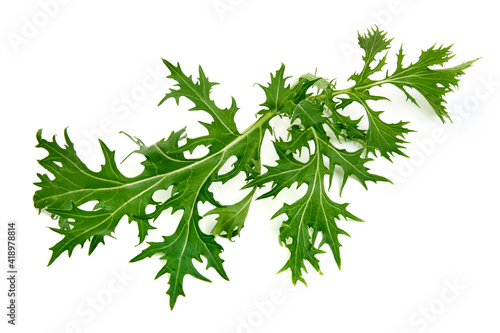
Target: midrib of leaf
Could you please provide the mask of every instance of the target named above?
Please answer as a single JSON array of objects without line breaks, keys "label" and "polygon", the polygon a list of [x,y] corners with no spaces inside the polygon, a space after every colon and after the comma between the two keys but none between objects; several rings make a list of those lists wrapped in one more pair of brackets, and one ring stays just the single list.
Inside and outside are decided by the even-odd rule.
[{"label": "midrib of leaf", "polygon": [[[357,87],[353,86],[349,88],[341,90],[334,91],[335,95],[346,93],[353,90],[363,90],[389,83],[407,83],[404,79],[413,77],[417,78],[421,78],[425,76],[432,75],[432,73],[407,74],[408,71],[420,70],[428,67],[424,65],[426,63],[422,63],[417,66],[413,64],[397,73],[395,73],[383,79],[375,81],[372,83]],[[474,62],[472,61],[468,61],[460,65],[448,68],[448,70],[455,69],[459,66]],[[412,85],[416,85],[418,84],[412,81]],[[435,69],[432,71],[438,71],[441,69]]]},{"label": "midrib of leaf", "polygon": [[[310,127],[314,137],[316,146],[315,156],[313,157],[316,161],[316,168],[312,184],[308,184],[308,188],[309,196],[301,206],[302,210],[299,222],[297,237],[296,242],[298,248],[300,245],[300,241],[302,237],[302,228],[308,228],[307,223],[304,217],[306,211],[310,204],[313,199],[316,187],[319,183],[320,194],[323,190],[321,183],[322,182],[320,160],[321,162],[321,154],[319,150],[319,138],[317,135],[316,130],[312,127]],[[300,259],[299,251],[295,250],[295,263],[301,262]],[[325,216],[325,220],[327,220],[322,198],[320,198],[320,204],[323,211],[323,215]],[[313,162],[311,159],[303,168],[310,166]],[[290,219],[293,217],[289,217]],[[313,246],[315,245],[311,244]]]},{"label": "midrib of leaf", "polygon": [[[407,83],[404,79],[413,77],[420,78],[427,75],[431,75],[433,73],[413,74],[404,74],[409,71],[423,68],[425,66],[419,66],[417,67],[408,67],[397,73],[391,75],[383,79],[374,81],[374,82],[360,86],[354,85],[348,88],[336,90],[327,93],[323,92],[314,96],[311,96],[311,99],[321,99],[327,97],[333,98],[333,97],[344,94],[348,94],[353,92],[366,90],[376,86],[380,86],[384,84],[399,83]],[[447,69],[453,69],[459,66],[455,66]],[[414,81],[411,85],[417,85]],[[440,69],[434,69],[437,71]],[[467,62],[463,64],[467,64]]]},{"label": "midrib of leaf", "polygon": [[154,145],[156,149],[157,149],[159,153],[167,159],[175,162],[186,163],[190,161],[188,160],[182,160],[176,159],[171,157],[166,154],[165,153],[165,152],[161,150],[157,144],[156,142]]},{"label": "midrib of leaf", "polygon": [[[277,89],[277,91],[275,97],[275,103],[277,107],[278,108],[279,108],[278,104],[279,96],[281,92],[280,89]],[[278,87],[281,86],[281,77],[278,82]]]},{"label": "midrib of leaf", "polygon": [[[235,212],[233,216],[225,221],[225,223],[231,222],[231,221],[235,220],[238,215],[245,210],[251,205],[252,201],[253,200],[248,200],[240,209]],[[254,192],[256,191],[256,188],[253,188],[249,194],[250,195],[253,197]]]},{"label": "midrib of leaf", "polygon": [[[320,195],[320,200],[319,200],[323,214],[326,227],[327,229],[328,227],[328,234],[327,234],[333,242],[334,237],[334,233],[332,233],[330,226],[328,222],[328,217],[327,217],[323,202],[324,199],[322,195]],[[325,191],[323,182],[322,181],[321,173],[319,172],[320,168],[320,160],[321,160],[318,155],[317,158],[317,168],[316,175],[319,179],[318,180],[320,188],[320,194],[324,192],[326,196],[326,191]],[[317,133],[316,133],[313,128],[313,133],[316,140],[316,144],[318,145],[319,141],[325,142],[320,138],[318,137]],[[339,268],[340,270],[340,261],[336,260]],[[333,172],[333,169],[329,171]],[[331,249],[332,251],[333,253],[333,249]]]},{"label": "midrib of leaf", "polygon": [[[319,159],[320,161],[319,154],[318,143],[317,138],[316,131],[311,127],[314,136],[316,140],[316,150],[315,154],[316,164],[316,171],[313,179],[314,179],[313,183],[311,187],[309,196],[304,205],[305,206],[302,213],[300,220],[300,224],[298,230],[300,231],[304,223],[304,215],[306,211],[308,206],[309,206],[316,187],[316,182],[321,182],[321,176],[319,172],[320,168]],[[298,258],[298,251],[295,252],[296,262],[300,262],[300,258]],[[299,235],[297,240],[297,244],[300,244],[298,239],[302,236],[302,232],[298,232]],[[306,222],[305,228],[307,228],[307,224]],[[314,246],[314,244],[311,245]]]},{"label": "midrib of leaf", "polygon": [[[175,170],[168,173],[161,174],[142,179],[128,183],[113,187],[104,187],[93,189],[91,191],[106,191],[115,190],[131,186],[135,186],[142,183],[151,181],[161,177],[160,182],[166,178],[194,167],[215,157],[218,155],[227,151],[239,142],[248,136],[256,130],[260,130],[261,127],[269,120],[277,114],[270,112],[264,115],[256,121],[253,125],[248,128],[243,132],[234,140],[229,144],[222,149],[215,153],[211,155],[206,156],[201,159],[196,161],[193,163],[181,168]],[[60,194],[44,197],[44,199],[56,198],[62,196],[64,196],[83,191],[87,191],[90,189],[79,189]],[[149,190],[158,184],[154,184],[146,190]]]},{"label": "midrib of leaf", "polygon": [[[195,207],[198,202],[199,192],[200,194],[201,189],[208,179],[217,169],[224,160],[225,152],[222,155],[220,160],[212,170],[211,172],[207,173],[207,176],[199,187],[197,192],[196,197],[193,201],[193,206],[189,208],[190,214],[188,219],[188,223],[186,223],[187,227],[188,228],[186,232],[185,239],[182,251],[179,258],[183,257],[188,243],[191,225],[193,222],[193,214],[195,210]],[[177,293],[177,287],[180,274],[182,261],[180,259],[177,269],[177,274],[175,275],[174,292],[173,294],[176,295]],[[202,241],[206,250],[206,253],[211,253],[211,251],[207,248],[206,243]],[[194,227],[197,237],[201,240],[197,231]],[[216,262],[212,256],[211,261]]]},{"label": "midrib of leaf", "polygon": [[[361,72],[359,75],[360,77],[364,77],[364,73],[369,69],[370,69],[370,63],[375,60],[375,55],[372,55],[370,58],[365,60],[365,63]],[[375,46],[373,43],[370,47],[369,53],[367,50],[366,53],[367,54],[371,54]]]}]

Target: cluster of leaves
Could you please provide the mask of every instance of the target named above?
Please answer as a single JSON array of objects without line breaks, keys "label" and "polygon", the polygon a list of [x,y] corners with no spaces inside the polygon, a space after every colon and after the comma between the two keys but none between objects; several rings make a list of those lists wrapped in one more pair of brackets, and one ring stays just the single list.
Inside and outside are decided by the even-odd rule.
[{"label": "cluster of leaves", "polygon": [[[144,242],[150,230],[155,229],[152,224],[164,210],[181,211],[183,215],[174,233],[164,237],[162,242],[147,242],[147,246],[132,262],[158,255],[165,263],[155,278],[168,274],[170,306],[174,306],[179,295],[184,295],[183,279],[188,274],[205,281],[210,281],[193,266],[193,260],[202,261],[202,256],[206,259],[207,267],[215,269],[223,279],[228,279],[221,258],[222,247],[216,240],[216,235],[230,239],[239,234],[244,225],[255,192],[270,184],[257,199],[275,197],[284,189],[305,184],[308,190],[292,204],[284,204],[272,218],[285,214],[286,218],[281,227],[279,240],[291,253],[281,271],[290,269],[293,283],[303,280],[307,262],[320,272],[317,255],[324,252],[324,244],[329,247],[339,267],[341,262],[339,235],[349,235],[336,224],[340,218],[356,221],[362,221],[347,210],[348,203],[336,203],[327,195],[337,168],[343,169],[341,191],[349,178],[355,178],[366,188],[367,182],[390,181],[384,177],[370,173],[366,165],[373,157],[381,156],[390,160],[395,155],[403,155],[404,138],[411,130],[406,127],[407,122],[387,123],[380,117],[383,112],[372,109],[372,102],[388,98],[370,93],[372,87],[390,84],[400,89],[410,101],[416,104],[415,93],[422,95],[443,122],[449,117],[445,107],[444,95],[457,86],[458,79],[474,61],[447,68],[441,67],[453,57],[449,47],[432,47],[422,52],[417,62],[404,66],[402,47],[397,54],[396,70],[381,79],[373,79],[374,74],[382,73],[391,41],[381,30],[373,29],[358,37],[359,45],[364,51],[364,68],[350,77],[355,85],[338,91],[332,81],[310,74],[302,75],[293,86],[286,81],[284,64],[276,72],[265,87],[261,85],[266,97],[256,121],[243,132],[238,131],[234,118],[238,108],[233,98],[230,108],[220,109],[210,97],[212,88],[216,83],[210,82],[200,66],[197,81],[183,73],[180,66],[163,60],[171,74],[167,77],[177,82],[160,103],[172,98],[178,103],[182,97],[195,104],[190,110],[207,112],[213,120],[209,123],[201,122],[208,132],[204,137],[187,138],[184,128],[148,147],[137,138],[138,149],[134,152],[144,157],[142,174],[131,178],[124,176],[117,167],[115,153],[99,140],[105,161],[99,172],[92,171],[80,160],[66,130],[64,147],[43,138],[41,130],[37,133],[38,146],[49,154],[38,162],[54,177],[40,173],[34,200],[35,207],[48,212],[58,219],[58,226],[50,229],[63,236],[53,247],[49,265],[67,250],[70,257],[75,247],[89,242],[89,255],[112,234],[124,217],[137,224],[139,243]],[[273,133],[268,121],[277,116],[290,119],[289,138],[274,137],[273,145],[279,157],[275,166],[261,167],[261,148],[266,130]],[[242,188],[251,189],[248,195],[236,204],[224,205],[218,202],[209,188],[215,182],[224,183],[240,174],[245,173],[246,183]],[[208,235],[200,229],[199,204],[206,201],[215,207],[205,215],[217,214],[216,224]],[[361,105],[365,109],[368,126],[362,127],[359,119],[350,118],[346,109],[352,102]],[[171,189],[171,196],[161,203],[153,199],[155,191]],[[199,146],[208,147],[208,153],[200,158],[186,158]],[[348,151],[339,147],[342,141],[356,142],[360,149]],[[222,174],[221,169],[231,157],[237,157],[230,171]],[[308,153],[307,160],[298,159],[293,155],[305,149]],[[81,206],[90,201],[98,201],[93,209],[87,210]],[[146,206],[155,206],[152,213],[146,213]]]}]

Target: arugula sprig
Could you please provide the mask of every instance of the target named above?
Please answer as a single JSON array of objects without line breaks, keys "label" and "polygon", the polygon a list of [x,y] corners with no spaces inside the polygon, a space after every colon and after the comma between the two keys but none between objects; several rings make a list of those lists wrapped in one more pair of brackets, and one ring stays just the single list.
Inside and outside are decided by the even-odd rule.
[{"label": "arugula sprig", "polygon": [[[146,246],[131,262],[157,256],[165,263],[155,277],[168,274],[170,305],[172,309],[179,296],[184,296],[183,281],[187,274],[204,281],[210,281],[195,268],[193,260],[201,262],[205,257],[207,269],[212,268],[224,279],[228,279],[221,255],[223,248],[215,237],[223,237],[231,240],[242,231],[255,194],[260,194],[257,199],[274,198],[286,187],[307,185],[307,192],[295,201],[284,205],[272,217],[286,215],[279,232],[279,241],[290,250],[290,257],[280,271],[290,269],[293,283],[306,282],[303,275],[308,264],[321,273],[317,255],[325,252],[324,244],[330,249],[339,268],[341,264],[339,235],[350,236],[337,225],[340,219],[363,221],[347,210],[348,203],[336,203],[329,196],[331,184],[341,168],[341,193],[349,178],[354,178],[366,189],[368,182],[391,182],[384,177],[371,173],[366,164],[378,156],[391,160],[396,155],[404,156],[405,135],[412,131],[406,122],[388,123],[383,120],[383,112],[375,109],[375,102],[389,98],[371,93],[371,88],[391,84],[400,89],[409,101],[417,105],[415,94],[421,94],[442,122],[449,118],[444,96],[458,85],[459,78],[475,60],[447,68],[441,67],[454,57],[449,47],[432,47],[423,51],[416,62],[405,66],[402,47],[397,54],[396,69],[381,79],[373,78],[385,68],[391,41],[384,32],[375,27],[357,39],[364,52],[362,69],[349,78],[355,83],[347,89],[337,89],[334,81],[308,74],[300,76],[294,84],[289,84],[284,64],[271,76],[268,85],[260,85],[266,96],[254,123],[241,133],[237,128],[234,116],[239,110],[233,98],[228,108],[220,108],[210,97],[215,82],[211,82],[200,66],[197,80],[186,75],[179,66],[163,60],[170,73],[167,77],[177,82],[160,103],[173,98],[178,104],[182,98],[194,104],[190,110],[207,112],[213,120],[209,123],[201,122],[209,134],[194,138],[186,137],[185,129],[174,131],[166,138],[148,146],[138,139],[133,139],[139,147],[133,152],[144,157],[142,173],[132,178],[124,176],[118,169],[114,152],[99,140],[105,163],[98,172],[90,170],[78,156],[68,132],[64,131],[65,145],[61,146],[54,140],[43,139],[41,130],[37,132],[38,147],[47,150],[47,156],[38,161],[52,176],[40,173],[34,198],[35,207],[48,212],[58,220],[58,226],[50,229],[62,235],[62,239],[53,246],[49,265],[66,251],[70,257],[76,246],[89,243],[89,255],[112,234],[123,218],[137,225],[140,245],[148,238],[162,212],[171,208],[173,212],[182,211],[181,219],[172,235],[163,235],[161,242],[148,241]],[[209,187],[215,182],[225,183],[242,173],[247,177],[241,189],[249,191],[241,201],[227,205],[218,202]],[[273,145],[279,157],[275,166],[261,166],[261,149],[266,131],[274,135]],[[215,227],[208,234],[199,229],[202,217],[197,206],[208,201],[213,207],[205,215],[217,215]],[[280,137],[268,123],[274,117],[288,118],[291,123],[288,139]],[[361,126],[361,118],[353,119],[349,114],[349,106],[355,102],[365,109],[367,128]],[[159,202],[153,198],[156,191],[168,189],[173,193],[165,201]],[[187,158],[195,149],[202,146],[208,148],[206,155],[198,158]],[[359,148],[353,151],[342,148],[342,142],[355,142]],[[222,173],[222,167],[233,157],[237,157],[230,171]],[[98,201],[92,209],[81,207],[91,201]],[[295,154],[307,151],[305,160],[296,158]],[[147,214],[146,207],[154,206],[153,212]]]}]

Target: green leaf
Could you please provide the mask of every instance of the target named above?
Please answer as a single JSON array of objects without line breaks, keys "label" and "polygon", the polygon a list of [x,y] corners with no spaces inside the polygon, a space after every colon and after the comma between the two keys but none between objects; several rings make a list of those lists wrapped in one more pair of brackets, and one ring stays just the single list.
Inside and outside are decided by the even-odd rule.
[{"label": "green leaf", "polygon": [[[130,221],[138,222],[140,232],[139,237],[142,241],[152,227],[148,222],[136,217],[143,214],[147,205],[154,204],[151,194],[141,191],[153,185],[155,180],[139,182],[137,190],[134,196],[126,199],[118,194],[143,178],[130,179],[122,175],[116,166],[114,154],[101,140],[100,142],[105,162],[98,172],[91,171],[78,157],[66,130],[64,133],[66,145],[62,147],[58,145],[54,137],[52,141],[48,141],[42,138],[41,130],[37,132],[38,147],[46,150],[49,154],[38,162],[55,177],[51,179],[47,174],[37,174],[41,181],[35,184],[42,188],[34,194],[34,203],[36,208],[45,209],[52,214],[59,217],[60,228],[50,228],[63,235],[63,239],[51,248],[53,252],[49,265],[61,254],[67,250],[70,256],[75,246],[79,245],[83,246],[86,241],[90,241],[89,254],[93,252],[100,243],[104,244],[104,236],[110,236],[123,216],[128,215]],[[78,207],[90,201],[98,201],[92,211],[83,210]]]},{"label": "green leaf", "polygon": [[234,204],[214,208],[205,214],[205,216],[217,214],[218,215],[217,222],[212,230],[212,234],[223,237],[227,237],[230,241],[235,235],[239,236],[240,232],[244,225],[255,191],[254,189],[240,201]]},{"label": "green leaf", "polygon": [[294,97],[296,93],[294,89],[288,84],[285,83],[290,77],[284,77],[285,66],[283,63],[280,68],[276,71],[275,75],[271,75],[271,80],[267,87],[263,85],[259,84],[259,85],[263,90],[266,97],[266,101],[260,105],[265,107],[269,110],[272,110],[277,113],[287,113],[286,108],[289,102],[293,101]]},{"label": "green leaf", "polygon": [[403,60],[404,56],[402,47],[400,48],[397,58],[397,67],[393,74],[386,78],[382,83],[389,83],[394,85],[404,92],[408,100],[419,106],[415,99],[410,93],[407,88],[415,89],[418,92],[425,98],[441,121],[444,123],[446,119],[452,120],[446,110],[444,96],[454,88],[458,87],[459,77],[464,74],[464,70],[470,67],[478,59],[466,62],[450,68],[440,68],[434,69],[430,67],[438,65],[442,66],[454,57],[451,51],[451,46],[445,47],[437,47],[434,46],[422,52],[418,61],[403,68]]},{"label": "green leaf", "polygon": [[397,123],[387,123],[381,120],[380,115],[384,112],[380,111],[375,111],[368,105],[368,101],[374,97],[363,94],[349,93],[353,100],[361,104],[365,109],[368,119],[368,128],[366,136],[366,142],[365,147],[367,152],[375,154],[378,150],[382,156],[389,160],[396,154],[408,157],[402,150],[407,141],[403,140],[405,134],[413,131],[403,126],[409,123],[401,121]]},{"label": "green leaf", "polygon": [[160,105],[172,97],[178,105],[182,96],[186,98],[195,105],[189,111],[206,111],[214,120],[210,123],[199,122],[208,129],[209,135],[202,137],[188,140],[186,147],[192,152],[199,144],[208,146],[211,151],[217,151],[232,142],[239,134],[234,121],[234,117],[238,109],[234,98],[231,99],[231,104],[230,108],[220,109],[210,97],[211,89],[219,83],[209,81],[200,65],[198,81],[194,82],[192,76],[187,76],[183,73],[179,64],[175,66],[166,60],[162,59],[164,63],[170,71],[170,75],[166,76],[178,82],[174,85],[179,89],[171,89],[160,102]]},{"label": "green leaf", "polygon": [[[291,204],[286,204],[274,214],[273,218],[285,214],[287,218],[280,229],[280,241],[290,250],[290,258],[280,271],[291,269],[293,284],[301,280],[304,284],[303,271],[307,272],[305,262],[309,262],[319,273],[320,271],[317,255],[324,252],[321,248],[325,243],[329,246],[339,267],[341,263],[339,235],[349,235],[337,226],[337,221],[342,217],[356,221],[363,221],[346,210],[348,204],[339,204],[334,202],[329,198],[324,180],[326,175],[333,176],[334,167],[338,165],[344,168],[344,183],[348,176],[356,175],[364,186],[366,181],[382,181],[387,179],[382,177],[369,174],[367,168],[362,164],[367,161],[355,161],[356,165],[351,164],[358,156],[336,148],[317,132],[314,126],[302,132],[294,132],[292,140],[288,142],[278,139],[274,144],[278,157],[277,166],[267,166],[268,171],[254,180],[245,187],[255,186],[259,187],[267,183],[272,183],[272,188],[257,199],[276,197],[283,189],[288,188],[295,184],[299,187],[306,183],[307,187],[306,194]],[[294,157],[293,153],[300,151],[303,147],[308,147],[310,152],[307,162],[301,162]],[[330,157],[330,164],[326,166],[323,160],[324,154]],[[308,143],[311,139],[314,143],[316,148],[314,153]],[[319,244],[315,241],[321,236]]]},{"label": "green leaf", "polygon": [[[388,49],[392,40],[386,38],[386,32],[380,31],[377,27],[370,30],[364,35],[358,34],[358,43],[365,53],[363,57],[364,62],[364,66],[361,72],[353,74],[349,79],[355,81],[357,86],[361,86],[370,84],[374,82],[374,81],[368,78],[373,74],[381,71],[384,66],[386,65],[387,53],[378,61],[375,60],[378,54]],[[372,65],[376,62],[375,66]]]},{"label": "green leaf", "polygon": [[[222,266],[223,262],[219,255],[223,251],[222,247],[214,240],[214,236],[204,234],[198,227],[199,217],[183,222],[182,220],[173,235],[169,236],[163,236],[163,242],[148,242],[149,247],[131,260],[132,263],[152,256],[157,254],[161,254],[160,259],[165,260],[165,264],[155,277],[156,279],[167,273],[169,274],[169,288],[166,293],[170,296],[170,306],[172,310],[179,295],[185,296],[183,288],[183,279],[188,274],[203,281],[212,282],[197,271],[192,262],[193,258],[202,263],[201,254],[207,259],[207,269],[211,267],[215,269],[225,280],[229,280]],[[196,208],[192,214],[197,214]]]},{"label": "green leaf", "polygon": [[[377,55],[389,48],[392,39],[386,39],[386,33],[374,28],[365,35],[359,35],[359,45],[365,52],[363,59],[365,63],[362,71],[351,76],[350,79],[356,82],[352,88],[337,92],[333,94],[347,94],[349,98],[341,98],[341,102],[336,106],[340,109],[344,109],[354,102],[361,104],[365,109],[368,119],[369,126],[367,130],[365,143],[367,152],[372,153],[379,151],[382,156],[390,160],[395,154],[409,157],[402,152],[405,142],[404,135],[412,131],[404,126],[409,122],[387,123],[380,118],[381,111],[375,111],[368,105],[368,101],[374,101],[388,98],[370,94],[369,89],[386,84],[391,84],[399,88],[413,104],[419,106],[415,98],[407,88],[411,88],[419,93],[426,99],[442,122],[450,118],[445,106],[444,95],[458,86],[459,78],[476,60],[466,62],[450,68],[432,68],[436,66],[442,66],[454,57],[451,51],[451,47],[432,47],[422,52],[418,61],[406,67],[402,66],[404,56],[402,46],[397,55],[396,69],[391,75],[387,74],[385,78],[378,80],[373,80],[370,76],[381,71],[386,64],[387,52],[379,61],[375,60]],[[345,130],[357,125],[346,119],[340,119],[344,126],[338,124],[334,131],[345,128]]]},{"label": "green leaf", "polygon": [[284,77],[285,66],[282,64],[280,68],[276,71],[275,75],[271,75],[271,81],[267,87],[259,84],[259,85],[263,90],[266,96],[266,101],[260,105],[267,108],[267,110],[260,111],[265,113],[269,110],[277,114],[291,116],[294,108],[297,104],[309,96],[307,92],[309,88],[320,82],[320,78],[314,77],[302,76],[293,86],[285,82],[291,77]]},{"label": "green leaf", "polygon": [[465,62],[456,66],[448,68],[434,68],[434,66],[443,66],[455,56],[451,51],[451,45],[447,47],[442,46],[438,47],[433,46],[422,52],[417,62],[404,67],[403,62],[404,57],[402,45],[397,55],[397,62],[395,71],[381,80],[372,80],[370,76],[381,71],[386,64],[387,53],[372,67],[376,55],[389,48],[392,39],[387,39],[386,34],[377,28],[371,30],[365,35],[359,35],[359,45],[365,52],[363,59],[365,63],[362,71],[358,74],[354,74],[349,78],[356,82],[352,92],[356,93],[367,94],[367,90],[374,86],[380,86],[387,83],[392,84],[400,89],[412,103],[419,106],[415,98],[407,88],[413,88],[425,98],[442,122],[450,118],[445,105],[444,95],[458,87],[459,77],[464,74],[464,70],[470,67],[477,59]]},{"label": "green leaf", "polygon": [[[198,204],[208,202],[218,207],[222,219],[230,214],[216,201],[208,188],[215,181],[225,182],[243,171],[250,178],[260,171],[260,147],[268,122],[275,114],[269,113],[261,117],[243,133],[239,133],[234,125],[235,104],[229,109],[219,109],[209,97],[210,89],[214,84],[208,81],[202,70],[197,83],[182,73],[179,68],[166,63],[172,72],[170,76],[178,82],[179,89],[171,91],[164,99],[173,98],[178,101],[182,94],[196,105],[193,109],[200,109],[214,116],[212,124],[204,124],[209,131],[209,135],[188,140],[184,146],[179,143],[185,136],[185,130],[173,132],[169,137],[147,147],[138,139],[139,149],[134,152],[144,156],[144,170],[140,175],[130,178],[123,176],[117,168],[113,152],[101,141],[105,161],[100,172],[90,171],[78,157],[66,131],[66,147],[60,147],[54,140],[50,142],[42,139],[40,130],[37,136],[39,142],[38,146],[47,150],[48,156],[40,160],[40,164],[55,176],[53,180],[47,175],[39,175],[41,182],[35,184],[42,188],[34,195],[35,207],[46,210],[72,226],[68,228],[52,229],[65,237],[52,248],[53,253],[49,265],[66,250],[70,256],[75,246],[90,242],[89,254],[93,252],[99,243],[104,243],[104,236],[111,236],[122,217],[128,216],[129,220],[138,222],[140,241],[144,240],[149,230],[153,228],[148,221],[157,219],[162,212],[169,208],[174,212],[182,210],[182,218],[175,233],[167,237],[162,245],[151,243],[134,261],[159,253],[166,262],[163,271],[170,273],[168,292],[173,306],[178,296],[183,295],[182,282],[186,273],[205,280],[192,266],[192,259],[199,260],[201,255],[208,259],[208,267],[213,267],[223,278],[227,278],[220,256],[222,249],[214,240],[214,236],[204,234],[199,228]],[[194,159],[185,158],[184,154],[201,145],[208,146],[210,151],[205,157]],[[159,190],[166,190],[172,186],[172,196],[163,203],[153,201],[153,194]],[[237,161],[230,172],[220,175],[219,170],[231,156],[237,156]],[[98,201],[94,209],[87,211],[77,207],[89,201]],[[155,207],[152,213],[146,215],[146,208],[149,204]]]},{"label": "green leaf", "polygon": [[[346,210],[347,204],[339,204],[332,201],[328,196],[325,184],[325,176],[329,176],[330,186],[337,166],[343,170],[341,192],[350,176],[355,178],[367,189],[366,182],[389,181],[384,177],[371,174],[365,164],[372,159],[361,157],[362,149],[352,152],[335,147],[322,126],[330,119],[323,116],[323,105],[302,100],[296,107],[291,120],[299,119],[306,129],[302,131],[292,131],[292,139],[288,142],[279,139],[274,144],[278,157],[277,166],[266,166],[267,172],[259,176],[245,187],[260,187],[267,183],[272,183],[271,189],[258,198],[276,197],[283,189],[288,188],[295,184],[299,187],[305,183],[308,188],[306,194],[292,204],[285,204],[273,217],[286,214],[288,218],[280,230],[280,240],[290,251],[290,258],[282,270],[291,269],[293,282],[301,281],[305,283],[301,273],[305,268],[305,261],[309,262],[316,270],[320,271],[317,255],[324,252],[320,249],[324,243],[329,246],[340,268],[340,244],[338,240],[338,234],[349,235],[337,226],[336,222],[341,216],[356,221],[362,221]],[[301,151],[305,147],[310,151],[307,162],[300,162],[292,154]],[[315,240],[320,232],[322,236],[319,245],[315,246]],[[328,164],[324,164],[324,156],[328,159]],[[314,148],[310,146],[308,142],[314,142]]]}]

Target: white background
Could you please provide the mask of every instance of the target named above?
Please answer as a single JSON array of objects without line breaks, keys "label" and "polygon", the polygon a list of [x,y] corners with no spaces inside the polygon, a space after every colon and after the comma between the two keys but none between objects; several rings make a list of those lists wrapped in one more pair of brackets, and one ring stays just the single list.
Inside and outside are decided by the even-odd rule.
[{"label": "white background", "polygon": [[[1,325],[11,332],[125,332],[154,330],[164,332],[299,332],[321,330],[347,333],[374,332],[499,332],[500,296],[498,190],[498,142],[500,73],[498,66],[498,11],[491,1],[458,2],[454,1],[270,1],[220,0],[164,1],[67,1],[56,6],[42,6],[50,0],[0,3],[1,40],[0,89],[2,159],[1,170],[1,268],[6,271],[5,236],[7,221],[18,221],[19,298],[18,326],[6,325],[7,281],[0,283]],[[351,203],[350,209],[367,223],[339,222],[352,238],[342,237],[342,272],[338,271],[330,253],[321,256],[322,277],[311,268],[306,276],[309,287],[293,287],[287,273],[275,275],[287,259],[287,251],[276,241],[281,218],[269,222],[274,211],[281,206],[283,197],[254,203],[241,237],[233,243],[223,240],[225,266],[231,282],[223,281],[215,272],[196,265],[214,282],[210,284],[188,277],[184,280],[187,297],[180,297],[173,312],[168,308],[167,276],[152,280],[162,263],[156,258],[127,264],[144,246],[137,247],[136,227],[122,221],[114,235],[89,258],[86,249],[76,248],[70,260],[65,253],[51,267],[46,267],[52,246],[60,237],[46,227],[56,225],[46,214],[38,215],[32,203],[36,173],[44,170],[36,163],[45,153],[36,147],[35,132],[42,127],[45,139],[57,134],[59,140],[66,126],[86,162],[96,171],[101,161],[96,137],[103,138],[122,160],[135,146],[118,131],[123,130],[150,144],[185,126],[194,134],[199,114],[185,112],[190,103],[156,105],[171,85],[160,58],[180,63],[186,73],[195,74],[200,63],[211,80],[222,83],[213,90],[218,105],[229,106],[229,96],[234,96],[239,106],[238,124],[243,130],[253,119],[265,97],[255,82],[265,83],[283,61],[287,75],[296,76],[318,69],[318,75],[338,79],[339,87],[345,87],[347,78],[361,66],[360,53],[353,52],[358,32],[375,23],[394,37],[394,53],[403,41],[408,62],[417,60],[420,50],[429,46],[454,43],[452,64],[482,57],[464,76],[459,90],[446,96],[454,122],[443,125],[423,101],[421,110],[410,104],[396,90],[386,89],[393,102],[376,106],[387,111],[385,119],[410,119],[416,132],[408,136],[410,161],[399,157],[392,164],[381,160],[371,164],[372,170],[393,178],[396,184],[370,184],[367,192],[355,181],[348,182],[341,199],[333,190],[332,199]],[[164,215],[150,241],[175,227],[175,220]],[[393,52],[387,68],[395,68]],[[130,105],[125,104],[126,96],[132,96]]]}]

